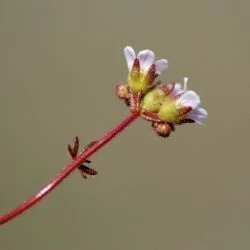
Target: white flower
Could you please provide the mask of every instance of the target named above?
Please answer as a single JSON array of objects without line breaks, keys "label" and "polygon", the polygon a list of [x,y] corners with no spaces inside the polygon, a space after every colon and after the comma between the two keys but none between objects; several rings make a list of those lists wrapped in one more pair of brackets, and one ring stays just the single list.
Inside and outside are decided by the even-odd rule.
[{"label": "white flower", "polygon": [[199,95],[195,92],[191,90],[187,90],[187,84],[188,78],[184,78],[184,84],[183,89],[180,83],[175,84],[174,88],[171,93],[169,97],[167,96],[159,111],[158,115],[162,120],[170,122],[180,122],[186,119],[190,119],[200,124],[202,124],[206,119],[208,115],[207,111],[199,106],[200,104],[200,99]]},{"label": "white flower", "polygon": [[183,106],[188,106],[192,108],[186,115],[186,119],[190,119],[200,124],[201,124],[207,119],[208,115],[207,111],[199,106],[200,104],[200,98],[197,93],[193,92],[195,91],[190,91],[187,89],[187,85],[188,79],[186,76],[184,79],[184,83],[182,91],[184,92],[183,95],[176,101],[180,104],[182,103]]},{"label": "white flower", "polygon": [[149,50],[143,50],[139,52],[137,57],[133,48],[129,46],[128,46],[124,48],[124,53],[127,63],[129,71],[131,71],[135,60],[136,58],[139,60],[141,73],[146,74],[147,74],[148,71],[153,64],[156,66],[156,74],[158,74],[158,75],[164,70],[168,68],[168,60],[164,59],[161,59],[154,62],[155,58],[155,55],[153,51]]},{"label": "white flower", "polygon": [[144,50],[140,51],[136,56],[136,54],[133,48],[129,46],[128,46],[124,48],[124,54],[127,62],[129,73],[128,81],[132,91],[137,92],[141,91],[144,92],[148,86],[152,83],[156,76],[160,74],[164,69],[168,68],[168,62],[166,59],[162,59],[155,61],[155,53],[150,50]]}]

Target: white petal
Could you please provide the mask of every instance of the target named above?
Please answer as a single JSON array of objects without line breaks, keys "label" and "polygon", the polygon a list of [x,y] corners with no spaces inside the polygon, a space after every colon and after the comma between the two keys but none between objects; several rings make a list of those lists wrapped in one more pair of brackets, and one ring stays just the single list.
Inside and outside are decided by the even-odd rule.
[{"label": "white petal", "polygon": [[155,63],[156,69],[156,74],[159,74],[164,70],[168,68],[168,60],[164,59],[159,59],[161,60],[157,60]]},{"label": "white petal", "polygon": [[200,124],[201,124],[207,119],[208,115],[207,111],[204,109],[199,107],[199,108],[191,110],[187,115],[187,118],[191,119]]},{"label": "white petal", "polygon": [[183,89],[185,93],[187,91],[187,87],[188,77],[184,77],[184,84]]},{"label": "white petal", "polygon": [[182,89],[182,85],[180,83],[176,83],[174,86],[174,88],[171,93],[172,96],[176,96],[184,92]]},{"label": "white petal", "polygon": [[181,104],[183,106],[189,106],[193,109],[196,109],[200,103],[200,97],[193,91],[187,91],[177,100],[178,104]]},{"label": "white petal", "polygon": [[147,72],[151,66],[154,62],[155,56],[154,52],[153,52],[149,50],[144,50],[139,52],[137,57],[139,60],[140,64],[140,68],[144,73],[148,73]]},{"label": "white petal", "polygon": [[136,57],[135,52],[133,48],[129,46],[128,46],[124,48],[124,53],[127,63],[129,71],[131,71],[134,61]]}]

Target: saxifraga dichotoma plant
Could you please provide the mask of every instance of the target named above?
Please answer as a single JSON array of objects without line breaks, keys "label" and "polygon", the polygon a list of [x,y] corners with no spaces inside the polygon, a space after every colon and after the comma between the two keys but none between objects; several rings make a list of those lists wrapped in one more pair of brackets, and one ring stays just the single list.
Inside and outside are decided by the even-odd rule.
[{"label": "saxifraga dichotoma plant", "polygon": [[72,159],[71,163],[67,166],[51,181],[36,194],[22,203],[14,209],[0,217],[0,225],[9,221],[21,214],[39,201],[62,182],[69,174],[77,168],[85,179],[87,175],[94,175],[98,174],[95,170],[86,165],[91,162],[87,159],[110,141],[132,122],[138,118],[142,118],[150,122],[154,131],[160,136],[165,138],[169,136],[172,131],[174,131],[176,126],[187,123],[196,123],[201,124],[206,120],[207,116],[206,110],[200,107],[200,98],[196,92],[187,89],[187,84],[188,78],[184,78],[184,84],[172,82],[163,83],[155,81],[162,71],[168,67],[168,62],[165,58],[155,61],[155,54],[149,50],[143,50],[136,54],[132,47],[127,46],[124,50],[124,53],[128,67],[128,78],[126,84],[118,84],[115,89],[116,95],[126,103],[130,110],[130,114],[121,122],[99,140],[91,142],[85,147],[83,151],[78,154],[79,144],[79,138],[75,137],[73,144],[68,146],[69,153]]}]

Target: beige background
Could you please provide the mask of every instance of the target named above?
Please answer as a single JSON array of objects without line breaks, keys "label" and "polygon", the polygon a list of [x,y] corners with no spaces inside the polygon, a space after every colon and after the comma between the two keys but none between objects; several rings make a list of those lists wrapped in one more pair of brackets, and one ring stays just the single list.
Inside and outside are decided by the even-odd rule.
[{"label": "beige background", "polygon": [[75,172],[58,188],[37,206],[0,229],[0,242],[2,250],[79,250],[161,250],[165,249],[218,250],[250,249],[250,196],[249,123],[250,119],[249,100],[250,33],[249,29],[250,17],[249,12],[250,4],[248,0],[235,1],[231,0],[149,1],[94,1],[68,1],[0,0],[0,111],[1,115],[0,132],[1,165],[0,170],[0,214],[6,212],[35,192],[65,166],[69,160],[65,147],[75,135],[79,135],[83,144],[100,137],[128,114],[128,109],[114,95],[115,82],[126,80],[127,69],[123,54],[123,46],[130,45],[137,50],[148,48],[154,50],[158,58],[165,57],[169,59],[169,69],[161,75],[161,79],[181,81],[185,75],[190,77],[189,87],[198,92],[202,99],[202,105],[209,111],[209,119],[206,126],[188,125],[180,127],[167,141],[154,135],[149,123],[139,120],[93,158],[93,165],[101,174],[85,181]]}]

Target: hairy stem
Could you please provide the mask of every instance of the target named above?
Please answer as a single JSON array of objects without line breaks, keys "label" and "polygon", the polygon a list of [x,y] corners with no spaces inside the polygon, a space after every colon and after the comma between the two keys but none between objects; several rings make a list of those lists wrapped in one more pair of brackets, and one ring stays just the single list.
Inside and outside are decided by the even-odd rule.
[{"label": "hairy stem", "polygon": [[59,173],[44,187],[36,194],[25,201],[9,212],[1,216],[0,217],[0,225],[1,225],[11,220],[17,216],[21,214],[27,210],[38,202],[50,192],[58,186],[65,178],[85,161],[89,157],[104,146],[124,129],[140,115],[137,113],[132,113],[125,118],[122,122],[117,125],[101,139],[78,155],[75,159]]}]

